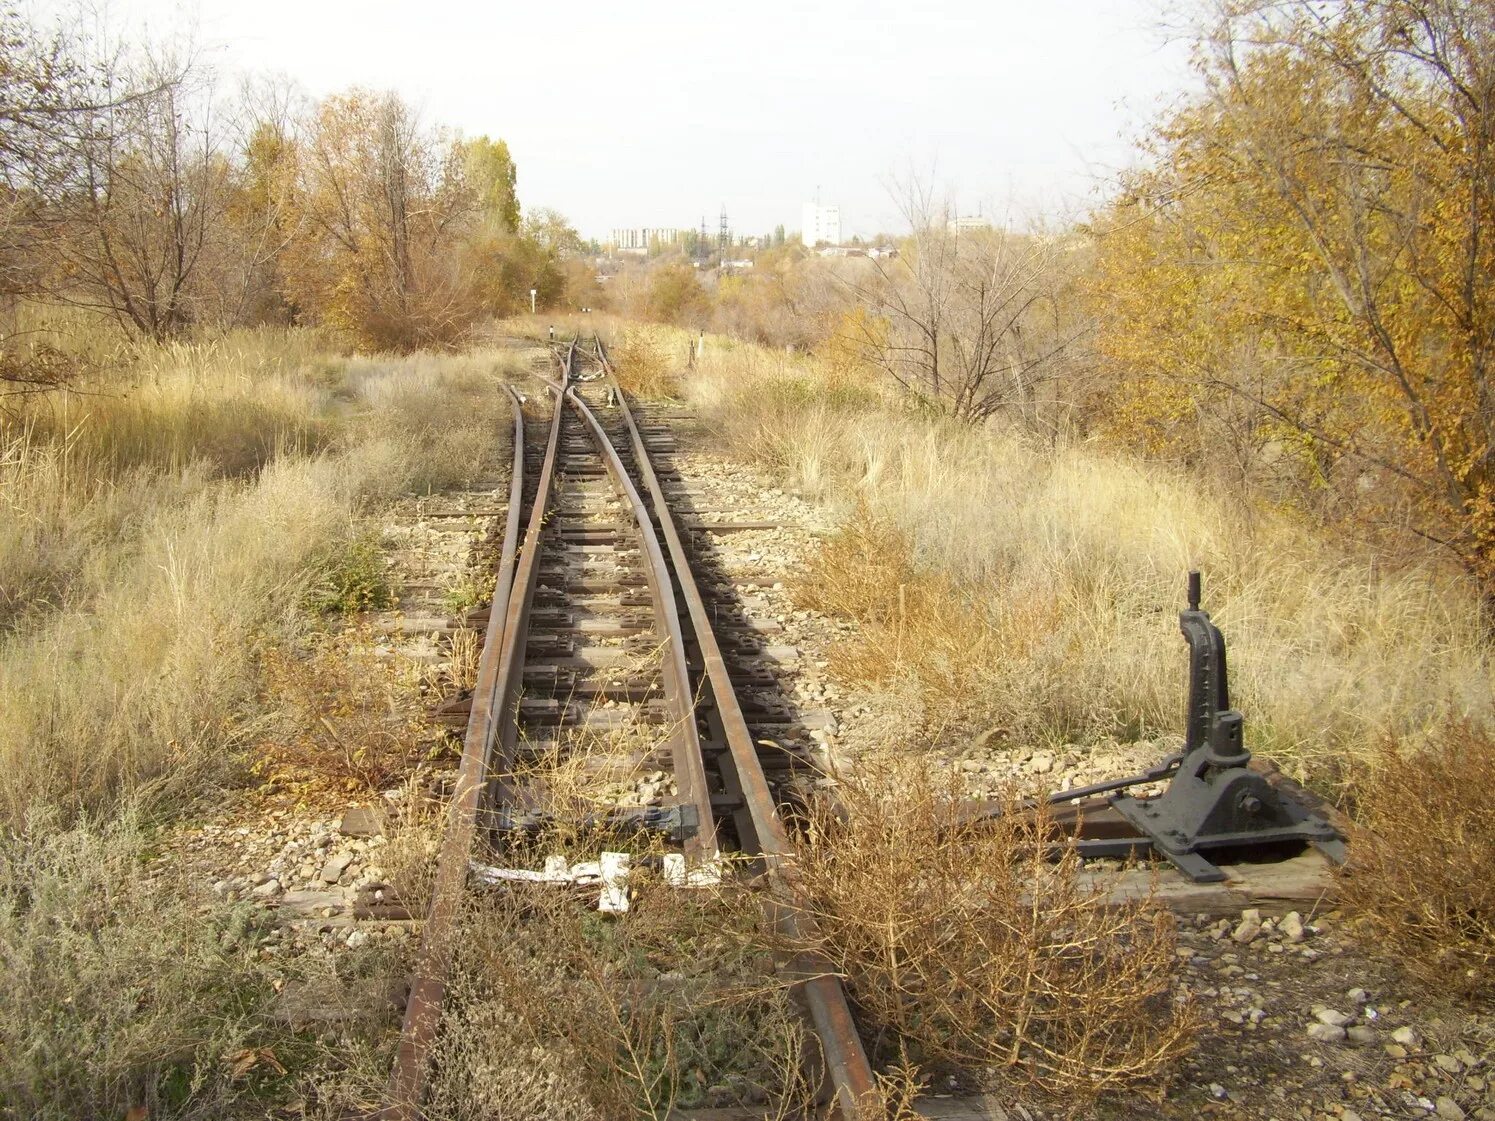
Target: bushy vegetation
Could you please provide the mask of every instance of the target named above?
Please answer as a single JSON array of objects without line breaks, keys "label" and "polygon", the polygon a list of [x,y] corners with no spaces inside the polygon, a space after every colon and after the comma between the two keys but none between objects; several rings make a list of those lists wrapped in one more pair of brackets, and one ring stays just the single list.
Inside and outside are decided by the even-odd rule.
[{"label": "bushy vegetation", "polygon": [[[270,1029],[273,973],[257,954],[265,924],[252,908],[206,903],[177,881],[145,866],[145,835],[128,816],[101,828],[67,825],[42,813],[31,817],[23,831],[0,837],[0,955],[10,982],[0,994],[0,1116],[60,1120],[86,1116],[144,1116],[178,1119],[263,1115],[287,1032]],[[250,1060],[236,1072],[236,1057]]]},{"label": "bushy vegetation", "polygon": [[1491,773],[1495,773],[1495,741],[1488,731],[1455,725],[1431,743],[1406,746],[1391,742],[1384,745],[1357,789],[1356,812],[1367,831],[1355,838],[1354,857],[1340,883],[1347,903],[1379,943],[1391,950],[1400,966],[1438,991],[1487,1000],[1495,991],[1495,829],[1488,812]]},{"label": "bushy vegetation", "polygon": [[[268,81],[253,82],[229,100],[196,55],[171,43],[111,45],[90,18],[40,25],[20,6],[8,3],[0,7],[0,111],[6,123],[0,149],[0,294],[84,309],[128,338],[164,341],[209,329],[270,324],[321,325],[365,349],[402,351],[460,343],[480,317],[516,311],[533,290],[545,307],[564,303],[578,236],[551,210],[522,216],[515,192],[516,170],[505,142],[484,137],[461,139],[425,123],[394,93],[355,88],[311,103],[296,90]],[[30,337],[9,321],[0,358],[0,385],[33,392],[66,382],[87,365],[74,350]]]},{"label": "bushy vegetation", "polygon": [[1218,481],[1079,441],[1049,448],[1014,430],[982,430],[837,381],[820,360],[797,359],[740,345],[712,344],[686,390],[731,449],[847,515],[846,525],[813,562],[799,596],[862,625],[835,653],[840,671],[874,694],[889,737],[923,745],[986,733],[1014,743],[1090,743],[1178,732],[1185,697],[1184,648],[1176,630],[1185,573],[1194,565],[1206,571],[1206,604],[1230,641],[1233,698],[1246,714],[1249,742],[1326,788],[1339,788],[1367,763],[1388,732],[1411,742],[1436,737],[1447,720],[1490,721],[1494,675],[1476,582],[1434,556],[1393,566],[1366,543],[1337,541],[1301,517],[1267,507],[1247,507]]},{"label": "bushy vegetation", "polygon": [[1199,1030],[1193,1009],[1172,999],[1176,962],[1173,917],[1151,899],[1124,903],[1107,897],[1103,886],[1083,884],[1074,852],[1052,861],[1039,843],[1046,822],[1016,811],[984,824],[964,820],[959,777],[908,757],[867,763],[811,807],[808,839],[794,859],[794,880],[818,926],[817,939],[792,948],[822,956],[845,981],[865,1021],[905,1068],[995,1076],[1009,1089],[1019,1081],[1074,1102],[1157,1076],[1191,1048]]},{"label": "bushy vegetation", "polygon": [[1153,137],[1154,158],[1095,225],[1097,262],[1093,283],[1098,349],[1107,362],[1094,404],[1097,423],[1120,442],[1184,459],[1223,454],[1303,509],[1351,517],[1357,525],[1435,541],[1484,580],[1495,574],[1495,408],[1489,363],[1495,343],[1493,222],[1495,194],[1495,11],[1477,0],[1377,0],[1322,4],[1298,0],[1284,4],[1230,3],[1200,43],[1207,92],[1161,124]]}]

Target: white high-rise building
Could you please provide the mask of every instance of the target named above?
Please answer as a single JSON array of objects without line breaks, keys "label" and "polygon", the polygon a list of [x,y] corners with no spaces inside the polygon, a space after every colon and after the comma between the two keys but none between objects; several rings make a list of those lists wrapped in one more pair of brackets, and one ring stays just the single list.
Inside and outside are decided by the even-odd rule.
[{"label": "white high-rise building", "polygon": [[803,245],[813,248],[819,244],[838,245],[841,240],[841,226],[838,206],[822,206],[817,203],[804,203],[802,210],[801,236]]},{"label": "white high-rise building", "polygon": [[612,230],[612,244],[617,252],[639,255],[646,254],[653,245],[674,245],[680,241],[680,232],[679,228],[644,227],[640,228],[621,228]]}]

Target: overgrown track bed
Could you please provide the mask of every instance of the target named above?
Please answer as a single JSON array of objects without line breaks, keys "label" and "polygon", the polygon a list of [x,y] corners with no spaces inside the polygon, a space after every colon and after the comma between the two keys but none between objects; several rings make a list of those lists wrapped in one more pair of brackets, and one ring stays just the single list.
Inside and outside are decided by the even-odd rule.
[{"label": "overgrown track bed", "polygon": [[[486,635],[472,695],[443,706],[441,718],[466,727],[461,770],[453,792],[419,959],[382,1118],[419,1118],[428,1089],[445,991],[472,865],[486,882],[600,883],[600,910],[627,909],[626,869],[630,859],[653,863],[682,888],[716,882],[724,875],[722,848],[743,854],[730,867],[766,877],[765,906],[797,944],[813,943],[813,933],[779,872],[791,845],[780,814],[813,745],[800,715],[780,698],[762,660],[773,655],[762,630],[729,601],[730,585],[696,575],[697,560],[673,508],[686,496],[672,471],[656,471],[651,457],[670,448],[668,428],[637,418],[610,374],[601,344],[584,351],[573,342],[558,354],[560,374],[530,406],[527,426],[516,403],[513,490],[492,608],[468,616]],[[850,1119],[876,1090],[841,982],[814,960],[790,963],[815,1029],[838,1111]],[[552,853],[561,837],[609,846],[597,865],[571,867]]]}]

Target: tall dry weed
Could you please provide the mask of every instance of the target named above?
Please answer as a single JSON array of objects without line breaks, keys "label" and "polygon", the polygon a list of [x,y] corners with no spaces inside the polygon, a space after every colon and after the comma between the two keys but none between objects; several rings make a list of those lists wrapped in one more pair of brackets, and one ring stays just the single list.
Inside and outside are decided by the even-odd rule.
[{"label": "tall dry weed", "polygon": [[1438,742],[1405,748],[1392,742],[1381,749],[1371,770],[1357,783],[1356,818],[1367,830],[1354,838],[1351,861],[1339,879],[1344,902],[1406,971],[1435,985],[1438,991],[1487,998],[1495,994],[1495,818],[1490,808],[1495,798],[1495,736],[1464,726],[1454,726]]},{"label": "tall dry weed", "polygon": [[1162,1077],[1195,1040],[1197,1023],[1192,1007],[1174,1001],[1171,985],[1177,968],[1174,918],[1152,899],[1119,903],[1082,879],[1073,849],[1052,860],[1035,837],[1044,835],[1044,819],[1015,810],[994,821],[974,825],[962,813],[958,780],[911,759],[862,767],[829,797],[811,803],[808,836],[793,864],[794,879],[819,926],[819,940],[792,948],[819,956],[845,978],[865,1030],[882,1033],[887,1047],[925,1072],[953,1067],[1082,1103],[1107,1090]]},{"label": "tall dry weed", "polygon": [[677,372],[684,359],[683,349],[672,348],[660,332],[646,327],[629,327],[622,331],[610,354],[619,384],[625,391],[645,399],[657,399],[678,396]]}]

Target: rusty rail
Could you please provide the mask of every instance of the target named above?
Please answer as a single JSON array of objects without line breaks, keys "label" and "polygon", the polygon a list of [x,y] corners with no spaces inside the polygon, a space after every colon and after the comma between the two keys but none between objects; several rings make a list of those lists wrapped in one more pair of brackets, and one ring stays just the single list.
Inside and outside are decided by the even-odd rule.
[{"label": "rusty rail", "polygon": [[[815,919],[797,904],[784,864],[793,854],[793,845],[781,819],[682,542],[626,396],[598,338],[596,355],[606,371],[629,435],[636,466],[650,497],[673,561],[679,586],[687,605],[697,643],[745,801],[779,905],[773,909],[775,922],[798,943],[815,940]],[[842,981],[822,963],[807,959],[796,963],[805,1000],[820,1043],[842,1117],[848,1121],[867,1116],[866,1109],[876,1101],[877,1083],[858,1033]]]},{"label": "rusty rail", "polygon": [[717,857],[716,835],[684,649],[684,635],[669,570],[646,508],[616,451],[588,406],[567,384],[573,374],[578,349],[575,342],[556,351],[562,374],[560,385],[543,379],[555,400],[545,454],[521,550],[517,546],[523,483],[523,417],[515,394],[515,450],[509,510],[496,590],[480,659],[457,784],[449,811],[415,974],[383,1106],[374,1116],[381,1121],[419,1121],[427,1092],[432,1056],[457,934],[456,923],[467,879],[469,860],[481,813],[510,803],[514,791],[511,782],[518,732],[517,710],[523,680],[526,641],[542,551],[542,540],[556,473],[562,423],[568,404],[587,426],[611,479],[637,519],[656,619],[669,647],[663,669],[667,698],[674,712],[673,757],[679,792],[696,807],[698,829],[685,845],[688,859],[706,864]]},{"label": "rusty rail", "polygon": [[568,385],[563,394],[587,426],[617,490],[624,496],[638,525],[655,617],[666,646],[663,674],[666,699],[672,712],[671,747],[674,775],[679,794],[696,808],[697,828],[685,841],[686,860],[694,865],[711,864],[718,854],[715,823],[695,714],[695,704],[684,645],[684,633],[675,596],[675,588],[648,511],[607,434],[586,402]]},{"label": "rusty rail", "polygon": [[420,1115],[455,942],[457,920],[467,880],[469,860],[496,744],[503,742],[500,730],[513,722],[501,719],[518,687],[513,650],[523,631],[516,624],[515,600],[517,587],[527,581],[532,588],[540,525],[558,443],[560,409],[552,421],[550,439],[521,559],[515,564],[523,495],[524,425],[520,398],[509,388],[514,411],[514,449],[509,502],[497,584],[480,659],[456,788],[451,801],[415,972],[383,1106],[375,1115],[381,1121],[415,1121]]}]

